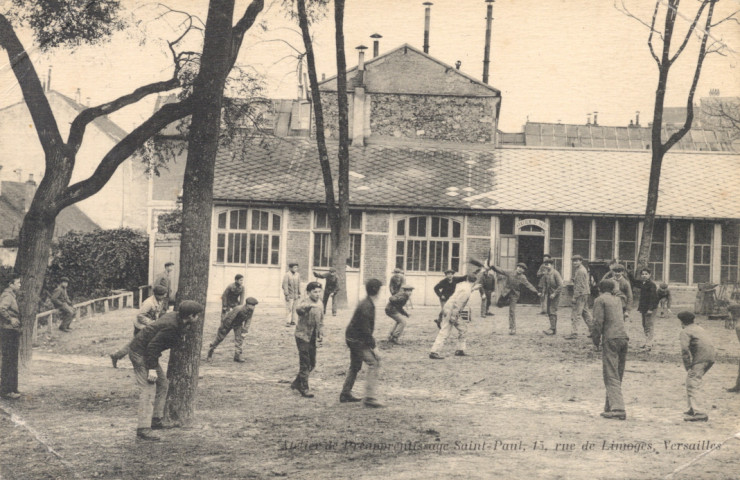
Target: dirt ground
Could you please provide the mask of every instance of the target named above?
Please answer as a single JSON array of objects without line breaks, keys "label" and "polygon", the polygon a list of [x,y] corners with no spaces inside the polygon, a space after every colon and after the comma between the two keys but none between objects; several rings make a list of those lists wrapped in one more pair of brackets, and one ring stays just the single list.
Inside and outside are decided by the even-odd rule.
[{"label": "dirt ground", "polygon": [[[656,348],[648,354],[639,349],[644,339],[638,319],[629,323],[630,350],[623,388],[629,418],[625,422],[600,419],[604,398],[600,354],[594,353],[584,334],[574,342],[562,338],[569,330],[570,309],[561,309],[558,336],[546,337],[541,332],[548,324],[535,307],[520,307],[517,336],[508,335],[506,311],[493,308],[496,315],[471,322],[466,358],[452,356],[455,341],[449,338],[443,361],[429,360],[428,353],[437,331],[434,308],[415,308],[399,347],[380,342],[382,358],[379,398],[388,408],[370,410],[358,404],[339,404],[338,397],[349,361],[343,335],[350,311],[326,318],[326,337],[310,380],[315,399],[305,399],[289,389],[298,364],[292,328],[285,327],[282,308],[258,306],[245,344],[246,364],[234,363],[232,336],[219,347],[211,364],[201,364],[196,424],[190,428],[164,431],[161,443],[135,440],[136,392],[130,362],[125,358],[116,370],[105,355],[126,342],[131,332],[132,309],[75,322],[73,334],[41,334],[30,371],[21,377],[22,400],[0,400],[0,479],[173,479],[177,478],[450,479],[660,479],[683,467],[672,479],[739,479],[740,475],[740,396],[725,391],[736,379],[740,349],[734,331],[725,329],[722,322],[699,319],[715,340],[720,359],[705,377],[704,389],[711,406],[709,423],[683,423],[685,404],[684,374],[678,347],[679,322],[675,317],[656,320]],[[217,329],[218,313],[207,314],[203,352]],[[393,322],[379,311],[375,338],[385,338]],[[360,396],[365,380],[361,372],[354,391]]]}]

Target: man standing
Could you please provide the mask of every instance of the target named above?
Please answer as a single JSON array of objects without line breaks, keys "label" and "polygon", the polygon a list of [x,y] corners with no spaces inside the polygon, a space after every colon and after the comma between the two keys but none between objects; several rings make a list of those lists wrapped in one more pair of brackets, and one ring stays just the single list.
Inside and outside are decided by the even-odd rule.
[{"label": "man standing", "polygon": [[290,326],[295,325],[295,320],[297,303],[301,296],[300,289],[300,275],[298,272],[299,263],[290,263],[288,272],[284,276],[282,283],[282,288],[285,298],[286,303],[287,321],[286,326]]},{"label": "man standing", "polygon": [[704,329],[694,323],[695,315],[688,311],[682,311],[677,315],[681,323],[682,330],[679,337],[683,362],[685,368],[687,372],[686,387],[689,410],[685,412],[684,421],[707,421],[709,416],[705,413],[703,399],[701,393],[701,387],[704,375],[713,366],[715,359],[715,349],[708,335]]},{"label": "man standing", "polygon": [[329,299],[331,298],[332,304],[332,316],[336,316],[337,308],[335,301],[337,292],[339,291],[338,277],[335,268],[331,267],[327,273],[313,272],[314,277],[320,279],[326,279],[323,291],[323,296],[322,300],[323,306],[323,313],[326,314],[326,310]]},{"label": "man standing", "polygon": [[666,310],[670,314],[672,314],[671,309],[672,295],[670,290],[668,284],[662,282],[657,290],[658,303],[660,310],[660,317],[663,318]]},{"label": "man standing", "polygon": [[601,414],[603,418],[625,420],[626,414],[621,388],[624,372],[629,339],[626,332],[622,310],[621,302],[613,293],[615,283],[611,280],[600,280],[599,286],[600,296],[594,301],[594,320],[592,332],[592,340],[597,349],[602,342],[603,346],[602,361],[603,377],[606,390],[606,398],[604,410]]},{"label": "man standing", "polygon": [[[538,286],[538,290],[542,291],[544,287],[544,278],[548,271],[549,271],[546,266],[546,260],[553,258],[548,254],[543,254],[543,262],[540,266],[537,272]],[[547,315],[547,298],[542,295],[540,299],[540,303],[541,309],[540,314]]]},{"label": "man standing", "polygon": [[147,326],[129,343],[129,357],[132,363],[139,392],[137,433],[137,437],[144,440],[156,441],[160,438],[152,434],[152,429],[160,429],[167,428],[162,421],[166,397],[168,389],[168,381],[158,361],[162,352],[176,346],[180,341],[187,326],[197,321],[198,316],[203,312],[203,307],[195,301],[184,301],[179,305],[179,310],[167,313],[152,324]]},{"label": "man standing", "polygon": [[587,306],[588,298],[590,293],[589,276],[585,266],[583,266],[583,257],[579,255],[572,256],[573,268],[573,274],[572,278],[574,289],[572,303],[571,330],[571,334],[565,337],[567,339],[576,339],[578,330],[579,320],[582,318],[589,330],[589,335],[591,334],[592,318]]},{"label": "man standing", "polygon": [[166,288],[167,293],[162,302],[162,313],[167,313],[170,303],[174,300],[171,283],[172,283],[172,273],[174,269],[174,262],[166,262],[164,266],[164,271],[157,276],[152,286],[160,285]]},{"label": "man standing", "polygon": [[444,306],[448,299],[454,294],[457,284],[464,281],[466,279],[466,275],[454,276],[455,270],[449,269],[445,271],[445,278],[435,285],[434,290],[435,293],[439,298],[441,310],[435,322],[440,329],[442,319]]},{"label": "man standing", "polygon": [[226,287],[221,298],[222,302],[221,319],[223,319],[229,311],[242,304],[244,297],[244,289],[243,284],[244,278],[242,274],[236,274],[234,283],[233,283]]},{"label": "man standing", "polygon": [[235,348],[234,361],[241,363],[245,361],[242,356],[242,348],[244,335],[248,332],[254,309],[258,302],[254,297],[248,297],[244,305],[239,305],[229,310],[223,317],[215,338],[209,346],[206,361],[211,361],[216,347],[223,341],[230,331],[234,331],[234,342]]},{"label": "man standing", "polygon": [[299,371],[290,388],[296,390],[304,397],[311,398],[315,396],[309,392],[308,376],[315,367],[316,363],[316,343],[322,341],[323,315],[323,306],[320,301],[322,289],[321,284],[317,282],[310,282],[307,286],[306,291],[309,297],[295,309],[299,317],[295,332],[295,336],[299,357]]},{"label": "man standing", "polygon": [[[134,320],[134,337],[141,330],[155,322],[162,314],[162,306],[166,293],[166,288],[160,285],[156,285],[153,289],[153,295],[147,298],[141,305],[138,313]],[[116,352],[110,355],[113,368],[117,368],[117,362],[129,353],[129,345],[128,343]]]},{"label": "man standing", "polygon": [[494,314],[489,311],[492,301],[492,295],[495,290],[496,281],[494,273],[488,269],[484,269],[480,278],[481,291],[480,289],[481,297],[481,317],[488,316],[493,316]]},{"label": "man standing", "polygon": [[367,297],[358,304],[349,323],[345,334],[346,342],[350,350],[350,366],[340,396],[340,403],[361,401],[352,395],[352,390],[358,373],[364,363],[368,365],[368,372],[366,377],[365,396],[363,402],[364,406],[372,408],[379,408],[384,406],[375,399],[375,389],[378,377],[380,358],[373,335],[375,320],[375,306],[379,300],[379,294],[382,282],[374,278],[368,280],[366,284]]},{"label": "man standing", "polygon": [[20,276],[14,274],[9,277],[6,287],[0,296],[0,347],[2,351],[2,363],[0,367],[0,397],[13,400],[20,398],[18,390],[18,367],[19,343],[22,327],[16,295],[21,286]]},{"label": "man standing", "polygon": [[52,294],[51,300],[55,308],[59,310],[61,319],[59,330],[65,332],[71,331],[70,326],[71,323],[76,316],[76,310],[72,304],[67,292],[67,288],[69,284],[69,279],[66,277],[62,277],[59,284]]},{"label": "man standing", "polygon": [[393,295],[397,294],[405,283],[405,278],[403,270],[399,268],[395,268],[392,273],[391,277],[388,284],[389,288],[390,294]]},{"label": "man standing", "polygon": [[651,271],[646,267],[641,269],[640,295],[638,309],[642,316],[642,324],[646,339],[644,347],[648,352],[652,349],[654,340],[654,318],[653,316],[658,304],[657,289],[655,283],[650,279]]},{"label": "man standing", "polygon": [[625,267],[618,263],[614,268],[613,280],[616,282],[615,293],[620,299],[622,302],[625,320],[629,320],[629,312],[632,306],[633,300],[633,295],[631,282],[626,277],[626,272]]},{"label": "man standing", "polygon": [[468,274],[465,282],[460,283],[455,292],[444,305],[441,326],[429,355],[429,359],[444,359],[440,352],[453,327],[457,329],[458,333],[457,348],[455,352],[455,356],[465,356],[466,340],[466,334],[469,320],[461,319],[460,314],[467,304],[471,294],[474,289],[480,288],[480,285],[476,283],[477,278],[475,274]]},{"label": "man standing", "polygon": [[396,322],[390,333],[388,338],[388,342],[394,344],[399,344],[399,339],[405,328],[409,315],[404,308],[409,299],[414,287],[409,285],[402,285],[400,291],[390,297],[385,308],[385,313]]},{"label": "man standing", "polygon": [[528,280],[524,274],[527,267],[525,263],[518,263],[516,267],[515,271],[505,271],[495,266],[490,267],[497,273],[506,277],[506,283],[499,301],[501,303],[503,298],[509,299],[509,335],[516,335],[516,308],[520,294],[521,287],[525,287],[534,293],[539,294],[537,290]]},{"label": "man standing", "polygon": [[562,278],[559,272],[554,269],[552,258],[546,258],[543,263],[545,271],[540,281],[541,287],[541,298],[545,301],[546,312],[549,318],[550,328],[542,332],[547,335],[555,335],[557,331],[557,313],[563,282]]}]

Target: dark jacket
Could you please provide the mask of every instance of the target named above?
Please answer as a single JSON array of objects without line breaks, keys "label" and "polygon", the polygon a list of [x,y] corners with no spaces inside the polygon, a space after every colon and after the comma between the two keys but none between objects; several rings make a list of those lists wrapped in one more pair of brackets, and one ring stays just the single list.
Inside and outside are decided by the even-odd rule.
[{"label": "dark jacket", "polygon": [[495,290],[495,286],[496,280],[495,276],[491,271],[486,271],[482,273],[479,279],[479,282],[483,291],[491,292]]},{"label": "dark jacket", "polygon": [[9,287],[4,290],[0,296],[0,328],[21,331],[21,326],[15,328],[11,326],[11,319],[18,319],[20,322],[20,315],[15,292],[12,288]]},{"label": "dark jacket", "polygon": [[524,273],[519,274],[516,270],[512,271],[506,271],[494,266],[491,268],[497,273],[506,277],[505,291],[515,291],[516,293],[520,292],[522,285],[534,293],[539,293],[535,287],[529,282]]},{"label": "dark jacket", "polygon": [[143,356],[145,365],[147,369],[156,369],[158,364],[158,360],[162,352],[171,348],[177,345],[181,338],[184,330],[184,324],[178,317],[179,313],[174,311],[165,314],[152,324],[147,326],[136,335],[129,345],[131,351]]},{"label": "dark jacket", "polygon": [[346,331],[345,336],[347,344],[351,346],[354,345],[362,347],[375,348],[376,344],[373,336],[375,319],[375,306],[372,300],[368,296],[357,305]]},{"label": "dark jacket", "polygon": [[542,291],[540,292],[544,295],[553,295],[553,297],[557,297],[561,294],[563,283],[562,277],[558,271],[553,268],[550,272],[545,273],[542,277],[540,281]]},{"label": "dark jacket", "polygon": [[389,281],[389,290],[392,296],[399,292],[401,287],[405,281],[404,275],[400,273],[397,273],[392,275]]},{"label": "dark jacket", "polygon": [[324,291],[330,293],[328,294],[333,294],[339,291],[338,278],[336,274],[331,272],[321,273],[313,272],[314,277],[322,279],[326,279]]},{"label": "dark jacket", "polygon": [[639,286],[640,290],[640,295],[638,307],[638,311],[644,313],[648,311],[653,311],[657,309],[658,303],[657,288],[655,283],[652,280],[648,280],[644,282],[640,282]]},{"label": "dark jacket", "polygon": [[248,305],[239,305],[228,312],[224,317],[222,324],[226,326],[230,326],[232,328],[240,326],[251,319],[254,309],[248,308]]},{"label": "dark jacket", "polygon": [[235,282],[227,287],[224,291],[221,298],[222,300],[222,309],[230,309],[242,304],[244,297],[244,289],[243,285],[239,285]]},{"label": "dark jacket", "polygon": [[56,287],[56,288],[52,294],[51,300],[55,308],[59,308],[67,305],[72,306],[71,302],[66,289],[60,285]]},{"label": "dark jacket", "polygon": [[322,339],[323,319],[323,306],[320,301],[315,303],[306,297],[296,308],[296,312],[299,317],[295,331],[295,337],[306,342],[310,342],[316,340]]},{"label": "dark jacket", "polygon": [[171,279],[166,271],[164,271],[158,275],[154,282],[153,286],[160,285],[167,289],[166,298],[168,299],[172,298]]},{"label": "dark jacket", "polygon": [[386,306],[385,311],[389,316],[395,313],[399,313],[409,318],[409,314],[405,311],[404,307],[410,297],[410,293],[406,291],[400,291],[390,297]]},{"label": "dark jacket", "polygon": [[459,283],[466,280],[465,274],[460,276],[453,276],[451,280],[448,280],[446,277],[439,282],[439,283],[435,285],[434,290],[435,294],[442,300],[445,301],[451,297],[454,294],[456,286]]},{"label": "dark jacket", "polygon": [[600,295],[594,302],[592,339],[594,344],[599,346],[602,335],[604,341],[623,338],[628,339],[624,322],[624,318],[621,300],[611,292],[607,292]]}]

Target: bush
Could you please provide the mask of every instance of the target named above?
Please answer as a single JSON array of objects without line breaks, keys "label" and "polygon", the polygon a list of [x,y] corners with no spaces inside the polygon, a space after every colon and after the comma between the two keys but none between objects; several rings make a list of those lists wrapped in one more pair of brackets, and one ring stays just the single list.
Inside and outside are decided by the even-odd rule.
[{"label": "bush", "polygon": [[160,214],[158,217],[157,231],[160,233],[181,233],[182,227],[182,210],[179,208],[170,212]]},{"label": "bush", "polygon": [[109,295],[113,289],[135,290],[138,286],[146,284],[148,280],[148,254],[149,250],[148,237],[142,232],[126,228],[108,230],[99,230],[87,233],[71,232],[59,238],[52,250],[52,262],[47,273],[44,290],[51,293],[58,284],[61,277],[69,278],[69,293],[75,302]]}]

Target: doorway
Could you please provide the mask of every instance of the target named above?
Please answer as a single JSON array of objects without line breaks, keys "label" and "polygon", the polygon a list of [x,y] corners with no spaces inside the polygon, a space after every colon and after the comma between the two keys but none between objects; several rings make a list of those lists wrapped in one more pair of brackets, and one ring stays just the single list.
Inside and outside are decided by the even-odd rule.
[{"label": "doorway", "polygon": [[[522,235],[518,236],[517,262],[525,263],[527,267],[525,274],[530,283],[537,288],[538,285],[537,272],[542,262],[544,251],[544,236]],[[538,295],[533,293],[526,288],[522,288],[519,303],[528,304],[539,304],[539,299]]]}]

